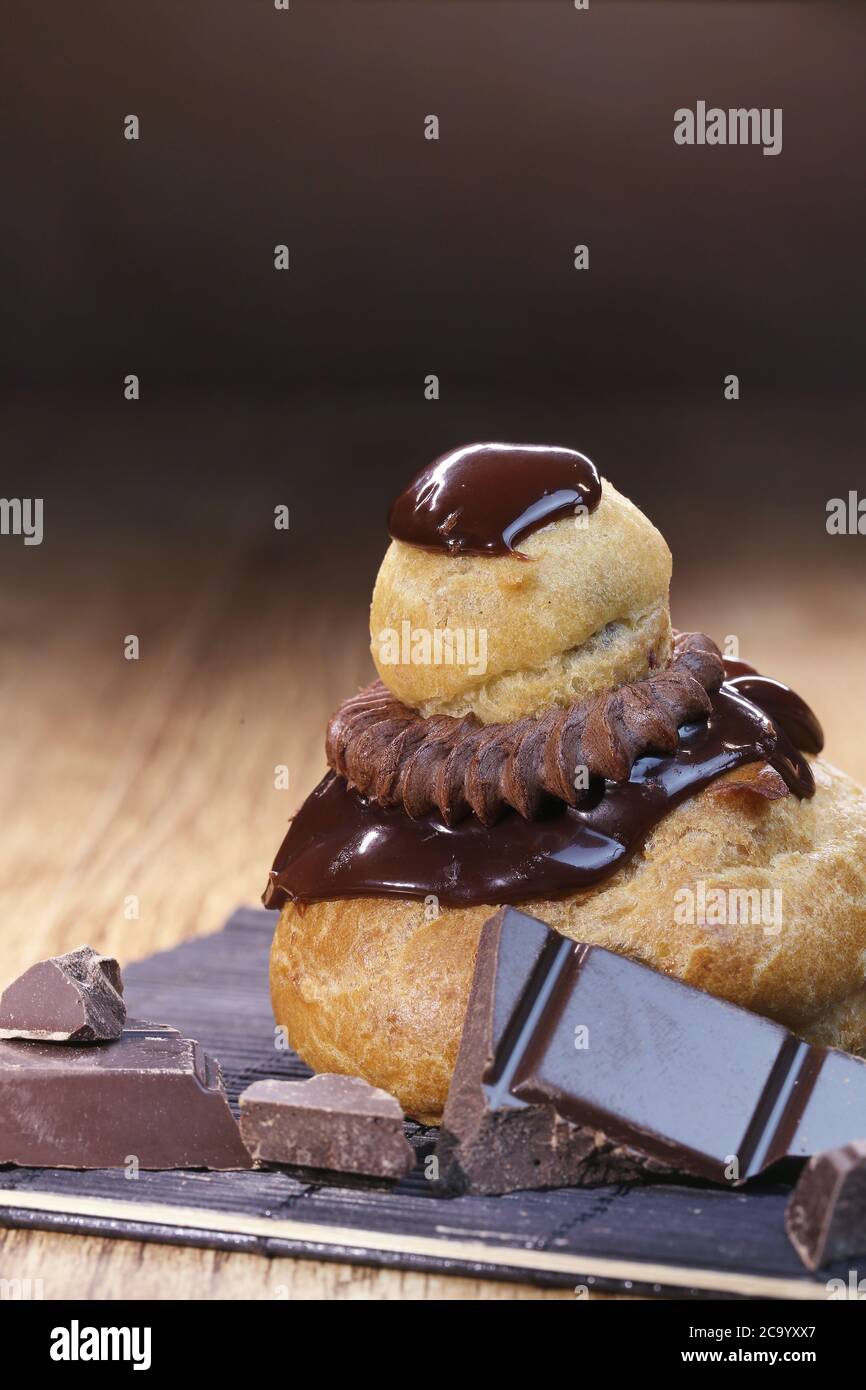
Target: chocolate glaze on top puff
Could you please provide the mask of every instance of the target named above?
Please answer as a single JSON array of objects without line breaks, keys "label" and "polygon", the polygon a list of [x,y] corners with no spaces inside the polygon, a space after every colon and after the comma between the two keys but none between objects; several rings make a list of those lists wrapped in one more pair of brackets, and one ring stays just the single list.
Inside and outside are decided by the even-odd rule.
[{"label": "chocolate glaze on top puff", "polygon": [[420,471],[393,503],[387,520],[391,537],[422,548],[444,549],[453,554],[519,555],[514,542],[552,521],[574,512],[578,505],[592,513],[601,498],[601,482],[594,464],[584,455],[567,447],[486,443],[461,447],[445,454]]}]

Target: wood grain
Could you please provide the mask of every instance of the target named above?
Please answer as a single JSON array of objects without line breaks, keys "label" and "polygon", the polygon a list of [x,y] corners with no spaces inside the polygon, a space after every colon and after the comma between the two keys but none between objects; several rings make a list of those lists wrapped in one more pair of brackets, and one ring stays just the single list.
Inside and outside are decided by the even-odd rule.
[{"label": "wood grain", "polygon": [[0,1279],[30,1281],[31,1294],[48,1300],[69,1299],[119,1300],[308,1300],[447,1301],[576,1300],[572,1290],[545,1290],[526,1285],[387,1270],[316,1261],[251,1255],[127,1241],[0,1229]]}]

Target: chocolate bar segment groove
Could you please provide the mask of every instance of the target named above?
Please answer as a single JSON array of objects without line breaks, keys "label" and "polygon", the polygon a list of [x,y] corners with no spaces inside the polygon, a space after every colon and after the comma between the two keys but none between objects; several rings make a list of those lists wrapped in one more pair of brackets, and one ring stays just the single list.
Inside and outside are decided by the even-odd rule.
[{"label": "chocolate bar segment groove", "polygon": [[550,1105],[530,1105],[510,1093],[513,1069],[555,983],[573,951],[573,943],[549,931],[543,923],[511,908],[501,910],[484,925],[456,1065],[446,1104],[436,1152],[440,1181],[448,1191],[488,1194],[547,1187],[606,1184],[651,1178],[667,1172],[666,1166],[627,1147],[615,1144],[600,1129],[570,1123]]},{"label": "chocolate bar segment groove", "polygon": [[[507,1063],[511,1094],[530,1103],[552,1105],[571,1122],[601,1129],[615,1142],[628,1144],[687,1173],[710,1180],[743,1182],[785,1157],[805,1157],[820,1149],[842,1144],[866,1130],[866,1061],[832,1049],[807,1045],[779,1025],[596,945],[576,944],[564,962],[558,953],[550,958],[552,983],[541,1006],[521,1029]],[[586,1048],[576,1046],[577,1037],[586,1037]]]}]

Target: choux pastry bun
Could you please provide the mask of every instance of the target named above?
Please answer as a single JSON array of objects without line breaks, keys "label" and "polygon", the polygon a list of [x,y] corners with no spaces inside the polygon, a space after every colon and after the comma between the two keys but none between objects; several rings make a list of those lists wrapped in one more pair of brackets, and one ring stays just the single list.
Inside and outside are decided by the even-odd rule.
[{"label": "choux pastry bun", "polygon": [[[396,697],[425,716],[474,714],[483,723],[510,721],[584,699],[591,694],[635,680],[667,662],[672,645],[668,595],[672,565],[670,552],[661,534],[631,502],[603,480],[601,502],[587,517],[566,516],[524,539],[519,556],[453,555],[392,541],[378,573],[370,613],[371,653],[381,680]],[[449,631],[462,633],[483,659],[454,664],[413,661],[412,635]],[[424,657],[423,641],[415,641],[416,653]]]},{"label": "choux pastry bun", "polygon": [[[326,754],[330,770],[296,814],[275,861],[263,900],[281,910],[270,959],[273,1012],[299,1054],[316,1069],[356,1074],[396,1095],[409,1115],[435,1124],[441,1116],[458,1049],[481,926],[500,904],[516,903],[566,937],[607,947],[784,1024],[806,1039],[866,1053],[866,793],[819,756],[823,739],[816,717],[792,690],[741,662],[725,662],[709,636],[671,632],[668,604],[671,556],[657,529],[573,450],[485,444],[454,451],[419,474],[391,508],[392,541],[378,574],[371,609],[372,652],[381,680],[345,700],[327,726]],[[485,669],[436,656],[435,631],[486,633]]]}]

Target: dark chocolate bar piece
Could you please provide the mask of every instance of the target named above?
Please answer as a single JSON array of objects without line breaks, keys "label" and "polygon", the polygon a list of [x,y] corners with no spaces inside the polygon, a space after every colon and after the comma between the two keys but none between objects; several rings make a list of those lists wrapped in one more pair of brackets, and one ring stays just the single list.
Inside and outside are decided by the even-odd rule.
[{"label": "dark chocolate bar piece", "polygon": [[121,1168],[134,1159],[141,1169],[207,1168],[236,1169],[253,1167],[223,1090],[219,1066],[198,1044],[169,1027],[130,1020],[117,1041],[64,1047],[54,1042],[0,1041],[0,1165],[75,1168]]},{"label": "dark chocolate bar piece", "polygon": [[549,931],[545,924],[510,907],[495,913],[482,930],[463,1032],[436,1150],[440,1180],[449,1191],[494,1194],[523,1189],[636,1181],[667,1172],[666,1165],[627,1147],[614,1144],[600,1128],[574,1124],[559,1115],[552,1105],[529,1105],[496,1083],[497,1059],[512,1045],[511,1021],[519,1012],[527,981],[551,949],[564,940]]},{"label": "dark chocolate bar piece", "polygon": [[802,1261],[811,1270],[839,1259],[866,1254],[866,1140],[858,1140],[836,1149],[814,1155],[804,1169],[788,1203],[785,1220],[788,1236]]},{"label": "dark chocolate bar piece", "polygon": [[334,1074],[319,1074],[305,1081],[262,1080],[249,1086],[240,1096],[240,1129],[244,1142],[255,1161],[391,1178],[403,1176],[414,1166],[415,1154],[404,1133],[402,1109],[396,1099],[385,1091],[372,1086],[360,1078]]},{"label": "dark chocolate bar piece", "polygon": [[534,1104],[552,1104],[566,1120],[604,1132],[613,1142],[631,1146],[688,1174],[714,1181],[740,1183],[786,1157],[806,1157],[824,1149],[836,1148],[866,1133],[866,1061],[836,1050],[806,1044],[783,1027],[599,946],[574,943],[552,932],[541,952],[529,938],[521,951],[519,930],[514,930],[510,964],[513,1005],[500,1031],[503,1040],[485,1079],[492,1105],[509,1095]]},{"label": "dark chocolate bar piece", "polygon": [[64,955],[44,960],[33,965],[7,987],[0,998],[0,1038],[15,1038],[56,1042],[88,1043],[120,1037],[126,1017],[120,968],[115,959],[101,955],[88,945]]}]

